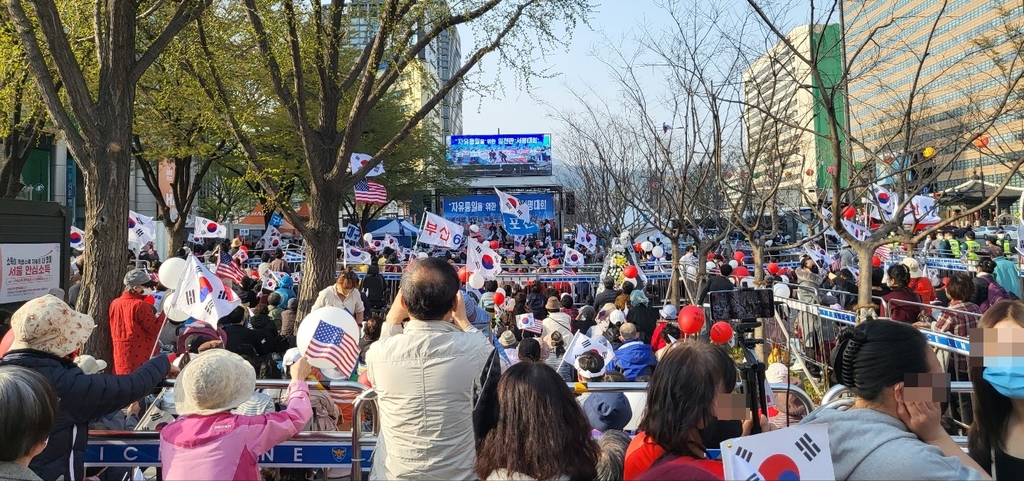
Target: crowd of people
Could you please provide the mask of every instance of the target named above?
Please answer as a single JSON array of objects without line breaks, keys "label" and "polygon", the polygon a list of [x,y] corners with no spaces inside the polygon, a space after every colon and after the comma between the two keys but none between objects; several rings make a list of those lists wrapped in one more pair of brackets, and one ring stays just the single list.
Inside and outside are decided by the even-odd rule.
[{"label": "crowd of people", "polygon": [[[706,456],[726,439],[774,430],[802,423],[827,424],[836,479],[1010,479],[1024,464],[1024,374],[1014,361],[1024,319],[1019,287],[1000,274],[1005,251],[977,250],[977,275],[957,274],[937,280],[913,257],[869,273],[882,317],[836,332],[827,360],[834,377],[857,396],[851,410],[814,409],[783,393],[760,419],[722,407],[737,387],[737,367],[726,346],[681,333],[679,308],[658,302],[653,288],[603,278],[600,285],[486,282],[481,290],[466,288],[447,257],[418,258],[405,268],[399,288],[388,291],[375,262],[362,277],[347,269],[314,299],[312,307],[335,306],[348,310],[361,328],[359,366],[349,374],[311,367],[296,345],[298,295],[282,253],[270,253],[234,287],[242,305],[215,322],[168,323],[149,301],[164,288],[154,273],[134,268],[123,278],[124,292],[109,307],[113,355],[108,374],[104,363],[78,354],[96,326],[54,294],[31,300],[10,315],[11,344],[0,365],[0,479],[82,480],[99,473],[83,466],[90,427],[130,429],[146,425],[145,411],[158,408],[171,418],[160,426],[161,479],[293,479],[312,475],[311,470],[259,469],[259,455],[302,430],[347,430],[360,418],[351,412],[351,398],[308,388],[306,380],[354,379],[377,391],[379,433],[370,479],[646,479],[724,479],[723,461]],[[770,271],[770,282],[794,286],[791,295],[803,301],[853,309],[859,278],[841,253],[842,264],[831,270],[805,258],[797,268]],[[978,363],[938,357],[919,331],[923,328],[969,337],[984,327]],[[969,425],[969,455],[959,448],[941,422],[949,387],[944,374],[973,383],[975,396],[954,396],[948,407]],[[722,256],[712,257],[699,298],[742,284]],[[645,393],[574,392],[571,383],[647,382]],[[771,363],[765,375],[772,384],[802,384],[784,363]],[[570,341],[579,333],[604,347],[570,356]],[[287,390],[256,390],[256,379],[290,378]],[[268,272],[283,273],[272,286],[263,282]],[[520,321],[527,314],[539,324],[536,329]],[[167,378],[176,378],[173,388],[157,389]],[[124,473],[108,467],[105,480]]]}]

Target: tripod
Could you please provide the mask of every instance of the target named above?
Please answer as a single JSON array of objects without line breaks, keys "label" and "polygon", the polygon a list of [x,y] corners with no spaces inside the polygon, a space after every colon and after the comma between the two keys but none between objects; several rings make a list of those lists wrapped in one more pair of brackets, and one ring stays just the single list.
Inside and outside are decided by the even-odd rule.
[{"label": "tripod", "polygon": [[767,393],[763,391],[766,383],[765,372],[766,366],[755,354],[754,347],[759,344],[763,344],[763,339],[754,338],[754,330],[763,324],[757,320],[741,320],[733,325],[736,334],[738,343],[743,351],[744,357],[744,362],[738,366],[741,376],[741,388],[747,397],[747,403],[751,410],[752,416],[752,425],[751,434],[757,434],[761,432],[760,419],[762,411],[767,416]]}]

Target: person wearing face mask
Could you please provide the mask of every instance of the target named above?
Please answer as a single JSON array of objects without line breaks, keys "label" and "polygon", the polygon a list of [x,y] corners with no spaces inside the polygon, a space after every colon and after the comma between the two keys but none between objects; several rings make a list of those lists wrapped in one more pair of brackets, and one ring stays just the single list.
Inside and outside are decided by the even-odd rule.
[{"label": "person wearing face mask", "polygon": [[[971,367],[970,376],[974,391],[974,418],[968,433],[968,445],[970,456],[996,479],[1014,479],[1024,473],[1024,358],[1019,351],[1024,344],[1020,335],[1024,327],[1024,303],[1017,301],[996,303],[980,318],[979,327],[984,328],[983,339],[972,335],[971,341],[982,346],[982,363]],[[995,356],[989,351],[998,351]]]},{"label": "person wearing face mask", "polygon": [[[695,467],[710,472],[714,477],[705,479],[724,479],[724,470],[721,460],[706,460],[706,450],[719,448],[722,440],[750,434],[753,426],[751,420],[737,421],[735,412],[718,408],[722,399],[735,390],[737,374],[735,364],[724,347],[699,340],[690,340],[679,343],[668,351],[655,371],[648,385],[646,406],[635,437],[626,451],[623,477],[626,481],[639,480],[646,471],[669,466],[680,467]],[[771,430],[767,417],[761,417],[762,433]],[[745,409],[747,417],[751,413]]]},{"label": "person wearing face mask", "polygon": [[144,269],[133,269],[124,276],[125,290],[120,297],[111,302],[108,312],[110,323],[111,336],[113,343],[113,374],[118,375],[128,374],[136,370],[154,355],[157,338],[161,330],[164,318],[163,314],[157,316],[154,306],[146,302],[146,298],[153,293],[157,284]]}]

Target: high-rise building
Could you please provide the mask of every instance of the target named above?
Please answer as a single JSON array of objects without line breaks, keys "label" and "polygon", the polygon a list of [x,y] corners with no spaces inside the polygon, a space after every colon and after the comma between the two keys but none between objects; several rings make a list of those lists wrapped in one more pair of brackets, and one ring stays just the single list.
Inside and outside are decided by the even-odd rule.
[{"label": "high-rise building", "polygon": [[[829,167],[836,164],[831,147],[827,140],[829,135],[828,116],[820,99],[822,90],[830,93],[840,78],[842,51],[839,25],[804,25],[794,29],[786,36],[801,57],[809,58],[812,47],[816,48],[817,68],[824,86],[820,85],[809,66],[781,41],[753,62],[743,73],[746,135],[745,154],[750,161],[745,165],[755,165],[753,172],[735,165],[725,175],[730,178],[753,175],[758,192],[777,182],[779,186],[775,199],[780,206],[795,207],[817,201],[819,192],[832,184]],[[835,108],[841,124],[846,120],[843,114],[843,97],[840,93],[836,98]]]},{"label": "high-rise building", "polygon": [[[437,59],[435,64],[441,86],[446,84],[462,66],[460,38],[457,29],[453,27],[441,33],[436,41],[438,45]],[[462,118],[463,88],[460,80],[445,97],[441,104],[441,129],[443,138],[453,135],[461,135],[463,131]]]},{"label": "high-rise building", "polygon": [[[411,114],[420,108],[449,81],[462,66],[461,43],[457,29],[453,28],[443,31],[418,54],[415,62],[411,62],[395,86],[395,91],[400,92],[407,111]],[[423,121],[433,123],[439,131],[441,143],[450,135],[460,135],[462,131],[462,113],[463,91],[461,80],[443,99],[440,103]],[[356,0],[349,9],[354,13],[351,20],[352,32],[350,43],[354,46],[361,47],[372,40],[377,28],[377,10],[381,0]],[[424,24],[418,33],[410,39],[410,44],[415,44],[431,25]]]},{"label": "high-rise building", "polygon": [[[844,0],[843,4],[850,74],[849,90],[852,136],[865,145],[867,149],[854,149],[854,164],[877,165],[879,182],[886,183],[885,173],[908,167],[910,177],[931,174],[935,168],[944,168],[935,184],[922,187],[927,191],[947,189],[974,178],[993,184],[1004,180],[1009,171],[1005,163],[1024,148],[1024,116],[1016,112],[998,112],[1005,98],[1012,107],[1019,97],[1011,89],[1012,80],[1021,70],[1021,58],[1016,50],[1020,40],[1007,37],[1016,30],[1004,26],[1019,25],[1024,18],[1024,10],[1019,3],[1004,1],[952,0],[947,2],[892,0]],[[985,132],[977,146],[967,144],[978,132]],[[925,158],[924,153],[929,146],[938,151],[932,159]],[[954,159],[948,156],[964,147],[964,152]],[[1017,177],[1009,185],[1022,186],[1024,182]]]}]

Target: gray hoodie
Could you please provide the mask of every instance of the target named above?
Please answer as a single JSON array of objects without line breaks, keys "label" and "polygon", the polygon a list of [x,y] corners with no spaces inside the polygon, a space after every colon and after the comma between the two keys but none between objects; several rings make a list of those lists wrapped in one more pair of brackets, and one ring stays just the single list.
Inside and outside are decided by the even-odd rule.
[{"label": "gray hoodie", "polygon": [[923,443],[915,434],[911,433],[901,421],[883,413],[869,409],[852,409],[845,411],[833,409],[817,409],[810,413],[800,424],[827,424],[836,480],[979,480],[983,477],[976,471],[963,465],[958,458],[944,456],[940,448]]}]

